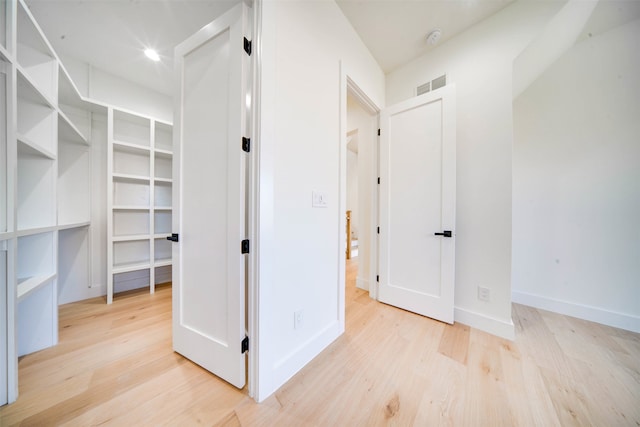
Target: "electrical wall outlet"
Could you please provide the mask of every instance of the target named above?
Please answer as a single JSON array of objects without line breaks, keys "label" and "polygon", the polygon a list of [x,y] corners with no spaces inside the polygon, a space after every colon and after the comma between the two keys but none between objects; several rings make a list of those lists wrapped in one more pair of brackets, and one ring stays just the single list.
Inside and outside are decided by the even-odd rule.
[{"label": "electrical wall outlet", "polygon": [[304,319],[303,312],[303,310],[299,310],[294,312],[294,329],[299,329],[302,327]]},{"label": "electrical wall outlet", "polygon": [[478,299],[482,301],[489,302],[491,297],[489,288],[478,286]]}]

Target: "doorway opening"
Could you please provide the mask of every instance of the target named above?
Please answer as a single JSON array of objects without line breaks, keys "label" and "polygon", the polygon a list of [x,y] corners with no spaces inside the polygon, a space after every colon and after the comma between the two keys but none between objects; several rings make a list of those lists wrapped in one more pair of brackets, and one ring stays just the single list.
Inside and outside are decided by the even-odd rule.
[{"label": "doorway opening", "polygon": [[377,269],[377,237],[376,230],[377,218],[378,134],[378,109],[362,91],[347,76],[346,93],[344,101],[345,113],[343,128],[345,135],[342,151],[345,169],[341,182],[344,204],[340,214],[344,216],[344,226],[341,237],[345,248],[343,256],[345,260],[345,307],[347,311],[350,303],[364,293],[368,293],[375,298],[375,277]]}]

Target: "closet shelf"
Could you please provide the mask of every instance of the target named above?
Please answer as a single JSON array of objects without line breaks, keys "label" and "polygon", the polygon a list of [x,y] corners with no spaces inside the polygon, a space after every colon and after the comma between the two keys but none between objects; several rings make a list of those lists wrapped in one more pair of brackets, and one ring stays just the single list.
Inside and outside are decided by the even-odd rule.
[{"label": "closet shelf", "polygon": [[38,234],[45,233],[57,230],[59,226],[53,225],[49,226],[32,228],[18,229],[15,233],[17,237],[21,237],[33,235]]},{"label": "closet shelf", "polygon": [[149,261],[144,263],[137,263],[123,264],[119,264],[113,265],[112,272],[114,274],[122,273],[140,270],[146,269],[150,269],[150,265]]},{"label": "closet shelf", "polygon": [[58,230],[64,230],[76,228],[80,228],[90,226],[90,221],[85,221],[83,222],[74,223],[66,224],[61,224],[57,226]]},{"label": "closet shelf", "polygon": [[151,178],[148,176],[144,176],[128,174],[114,173],[112,174],[114,181],[122,181],[143,182],[150,182]]},{"label": "closet shelf", "polygon": [[154,152],[162,157],[166,157],[169,158],[173,157],[173,152],[169,150],[160,149],[156,148],[155,150],[154,148]]},{"label": "closet shelf", "polygon": [[63,111],[59,109],[58,112],[58,129],[60,140],[72,142],[90,146],[87,139],[67,116]]},{"label": "closet shelf", "polygon": [[171,184],[173,181],[173,179],[169,178],[159,178],[157,177],[153,180],[157,183],[166,183]]},{"label": "closet shelf", "polygon": [[146,153],[150,153],[151,149],[149,146],[147,146],[131,143],[121,141],[117,141],[113,141],[114,150],[121,151],[132,152],[137,153],[141,151]]},{"label": "closet shelf", "polygon": [[143,206],[125,205],[114,205],[112,210],[123,211],[149,211],[151,207],[147,206]]},{"label": "closet shelf", "polygon": [[153,208],[155,209],[153,210],[158,211],[172,211],[172,207],[168,206],[157,206]]},{"label": "closet shelf", "polygon": [[39,89],[37,84],[33,80],[24,70],[19,64],[15,64],[18,77],[18,96],[40,104],[45,105],[55,110],[57,108],[57,104],[47,95]]},{"label": "closet shelf", "polygon": [[20,144],[18,146],[18,152],[23,155],[43,157],[53,160],[56,160],[56,155],[52,152],[40,146],[36,143],[30,140],[23,135],[17,134],[17,139]]},{"label": "closet shelf", "polygon": [[170,259],[161,259],[155,260],[154,264],[154,268],[155,267],[172,266],[172,259],[168,258]]},{"label": "closet shelf", "polygon": [[18,303],[32,292],[48,283],[56,277],[55,273],[47,275],[40,275],[22,279],[18,279],[17,294]]},{"label": "closet shelf", "polygon": [[112,239],[113,242],[121,242],[136,241],[149,240],[150,236],[149,234],[141,234],[137,235],[127,235],[113,236]]}]

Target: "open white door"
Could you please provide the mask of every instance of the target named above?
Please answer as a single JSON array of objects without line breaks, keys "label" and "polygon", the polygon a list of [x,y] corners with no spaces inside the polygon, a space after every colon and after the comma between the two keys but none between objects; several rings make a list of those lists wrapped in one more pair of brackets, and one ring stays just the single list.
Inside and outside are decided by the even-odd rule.
[{"label": "open white door", "polygon": [[245,333],[245,256],[240,249],[246,236],[245,188],[246,154],[242,148],[246,127],[246,86],[249,56],[243,47],[245,37],[250,38],[246,32],[247,6],[241,3],[176,47],[174,56],[179,84],[174,114],[173,225],[175,243],[173,247],[173,342],[174,350],[237,387],[242,388],[246,382],[246,356],[241,348]]},{"label": "open white door", "polygon": [[446,87],[408,100],[381,111],[380,170],[380,253],[379,301],[452,324],[454,304],[456,163],[455,86]]}]

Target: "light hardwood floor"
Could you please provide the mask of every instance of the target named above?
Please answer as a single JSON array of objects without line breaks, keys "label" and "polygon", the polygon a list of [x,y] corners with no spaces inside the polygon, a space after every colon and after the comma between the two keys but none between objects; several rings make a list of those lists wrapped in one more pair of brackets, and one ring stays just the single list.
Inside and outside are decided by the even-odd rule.
[{"label": "light hardwood floor", "polygon": [[179,426],[202,425],[247,426],[354,426],[376,425],[419,426],[445,425],[462,426],[640,426],[640,335],[515,304],[513,314],[517,339],[512,343],[460,324],[451,326],[372,301],[365,292],[355,288],[356,258],[348,264],[346,333],[262,404],[257,404],[243,391],[239,391],[171,351],[171,287],[161,287],[154,296],[142,291],[121,295],[111,307],[99,298],[60,307],[60,345],[22,358],[19,363],[20,397],[16,403],[0,408],[0,425],[54,425]]}]

